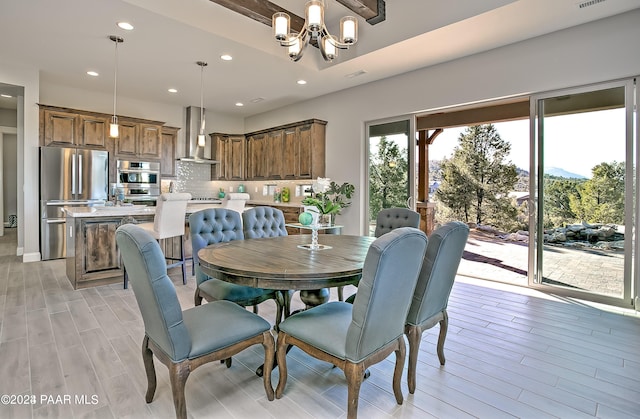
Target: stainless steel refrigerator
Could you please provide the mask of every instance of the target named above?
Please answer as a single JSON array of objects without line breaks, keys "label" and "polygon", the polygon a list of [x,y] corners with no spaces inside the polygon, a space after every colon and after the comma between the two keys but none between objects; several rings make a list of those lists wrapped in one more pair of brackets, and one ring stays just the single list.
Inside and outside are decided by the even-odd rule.
[{"label": "stainless steel refrigerator", "polygon": [[104,202],[108,197],[108,165],[109,157],[107,151],[52,147],[40,147],[40,202],[41,226],[40,230],[41,256],[42,260],[64,258],[66,254],[65,216],[62,210],[63,206],[89,206]]}]

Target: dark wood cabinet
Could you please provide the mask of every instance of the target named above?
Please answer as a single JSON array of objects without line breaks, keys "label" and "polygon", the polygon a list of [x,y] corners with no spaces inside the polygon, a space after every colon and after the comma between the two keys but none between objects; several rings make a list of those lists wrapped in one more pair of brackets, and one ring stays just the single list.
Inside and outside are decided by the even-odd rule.
[{"label": "dark wood cabinet", "polygon": [[161,137],[162,125],[140,124],[140,136],[138,142],[138,156],[145,159],[159,159],[161,156]]},{"label": "dark wood cabinet", "polygon": [[109,270],[120,269],[119,255],[115,240],[115,234],[116,230],[120,225],[120,219],[116,220],[85,221],[81,223],[81,227],[80,234],[83,234],[85,243],[83,257],[81,261],[83,265],[83,275]]},{"label": "dark wood cabinet", "polygon": [[119,137],[115,139],[115,145],[116,155],[128,157],[135,157],[137,153],[137,149],[136,145],[138,136],[139,128],[138,124],[132,122],[120,120],[119,123]]},{"label": "dark wood cabinet", "polygon": [[296,127],[283,130],[283,144],[284,152],[282,164],[282,177],[285,179],[294,179],[298,178],[299,171],[298,166],[298,160],[296,150],[298,147],[298,130]]},{"label": "dark wood cabinet", "polygon": [[66,274],[74,289],[77,289],[120,282],[123,278],[123,272],[119,250],[116,245],[115,236],[116,231],[119,226],[126,223],[153,222],[153,216],[124,217],[120,216],[107,216],[103,217],[74,218],[68,216],[66,234],[67,245]]},{"label": "dark wood cabinet", "polygon": [[143,123],[136,121],[130,121],[122,118],[119,122],[119,138],[116,139],[116,147],[115,152],[116,156],[149,160],[159,159],[161,155],[161,135],[162,125]]},{"label": "dark wood cabinet", "polygon": [[263,180],[268,179],[268,160],[269,156],[267,148],[267,133],[260,133],[248,136],[247,145],[247,180]]},{"label": "dark wood cabinet", "polygon": [[282,179],[283,177],[283,162],[286,152],[284,146],[284,130],[275,130],[267,133],[267,178],[275,180]]},{"label": "dark wood cabinet", "polygon": [[244,135],[235,135],[229,134],[211,133],[212,145],[212,157],[220,163],[212,166],[212,178],[220,180],[244,180],[246,176],[245,171],[246,147],[247,141]]},{"label": "dark wood cabinet", "polygon": [[179,128],[163,126],[161,134],[161,155],[160,166],[161,176],[164,178],[172,178],[176,176],[176,147]]},{"label": "dark wood cabinet", "polygon": [[77,122],[78,116],[70,113],[41,109],[41,135],[43,132],[44,145],[49,145],[72,146],[77,144],[79,136],[77,132]]},{"label": "dark wood cabinet", "polygon": [[286,125],[248,134],[247,155],[247,180],[286,179],[312,179],[325,176],[325,132],[326,122],[314,119]]},{"label": "dark wood cabinet", "polygon": [[79,135],[82,140],[82,145],[94,148],[106,149],[107,145],[109,130],[109,119],[99,116],[79,115]]}]

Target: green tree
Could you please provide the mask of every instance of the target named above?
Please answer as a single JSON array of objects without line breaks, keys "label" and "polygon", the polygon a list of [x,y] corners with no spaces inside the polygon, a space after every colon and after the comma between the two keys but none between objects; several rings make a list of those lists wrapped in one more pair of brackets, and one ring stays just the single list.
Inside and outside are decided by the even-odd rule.
[{"label": "green tree", "polygon": [[578,195],[573,197],[570,202],[572,210],[578,218],[591,223],[610,223],[619,224],[624,222],[624,196],[625,174],[625,166],[624,162],[615,162],[609,163],[603,162],[592,168],[592,178],[577,186]]},{"label": "green tree", "polygon": [[405,207],[409,189],[408,182],[408,161],[406,148],[401,149],[395,142],[389,141],[384,135],[380,140],[376,154],[370,154],[369,180],[370,212],[370,219],[375,219],[379,211],[384,208],[397,207]]},{"label": "green tree", "polygon": [[545,175],[543,180],[544,184],[544,191],[543,214],[545,227],[556,227],[575,222],[578,218],[572,208],[571,201],[579,198],[577,189],[579,184],[583,182],[577,179],[570,179],[549,175]]},{"label": "green tree", "polygon": [[443,162],[443,181],[436,193],[436,198],[449,208],[454,213],[463,214],[465,221],[469,222],[474,217],[476,224],[490,224],[502,228],[512,228],[515,223],[517,212],[507,194],[514,189],[518,179],[515,165],[507,161],[510,151],[510,144],[502,139],[492,124],[467,127],[459,138],[459,144],[454,150],[452,158]]}]

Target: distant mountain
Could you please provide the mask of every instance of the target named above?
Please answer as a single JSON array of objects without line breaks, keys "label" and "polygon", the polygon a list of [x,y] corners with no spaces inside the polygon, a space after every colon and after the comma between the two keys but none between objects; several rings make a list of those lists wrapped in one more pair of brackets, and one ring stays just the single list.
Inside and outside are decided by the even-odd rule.
[{"label": "distant mountain", "polygon": [[548,167],[544,169],[546,175],[550,175],[558,177],[568,178],[581,179],[587,179],[587,177],[575,173],[569,172],[561,168],[552,167]]}]

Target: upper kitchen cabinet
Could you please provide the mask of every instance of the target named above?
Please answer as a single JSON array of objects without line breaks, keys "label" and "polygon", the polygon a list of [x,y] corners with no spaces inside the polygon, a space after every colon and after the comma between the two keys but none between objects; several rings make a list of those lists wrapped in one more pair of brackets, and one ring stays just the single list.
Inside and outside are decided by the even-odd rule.
[{"label": "upper kitchen cabinet", "polygon": [[106,148],[107,144],[109,125],[109,119],[103,117],[97,116],[79,115],[79,124],[80,128],[79,132],[83,145],[98,148]]},{"label": "upper kitchen cabinet", "polygon": [[245,154],[247,141],[244,135],[239,135],[216,133],[211,134],[212,143],[211,150],[213,159],[220,163],[212,165],[212,179],[223,180],[245,180]]},{"label": "upper kitchen cabinet", "polygon": [[119,121],[119,138],[116,139],[116,147],[115,152],[116,156],[131,158],[152,159],[160,159],[161,155],[161,141],[162,123],[152,123],[142,122],[121,118]]},{"label": "upper kitchen cabinet", "polygon": [[161,152],[160,171],[163,178],[170,177],[168,178],[176,177],[176,159],[177,137],[179,129],[180,128],[163,126],[161,133]]},{"label": "upper kitchen cabinet", "polygon": [[108,120],[104,115],[85,112],[76,111],[69,109],[40,105],[40,144],[44,146],[83,147],[98,149],[106,149],[107,144]]},{"label": "upper kitchen cabinet", "polygon": [[297,165],[296,177],[300,179],[314,179],[318,177],[325,177],[325,134],[326,122],[322,121],[314,120],[308,123],[304,123],[297,127],[297,139],[295,152],[296,156]]},{"label": "upper kitchen cabinet", "polygon": [[247,136],[247,180],[263,180],[268,179],[268,169],[269,161],[268,163],[269,153],[267,147],[268,135],[264,133],[255,133]]},{"label": "upper kitchen cabinet", "polygon": [[266,130],[248,134],[247,155],[247,180],[278,179],[312,179],[325,176],[325,142],[326,122],[314,119],[277,127]]}]

